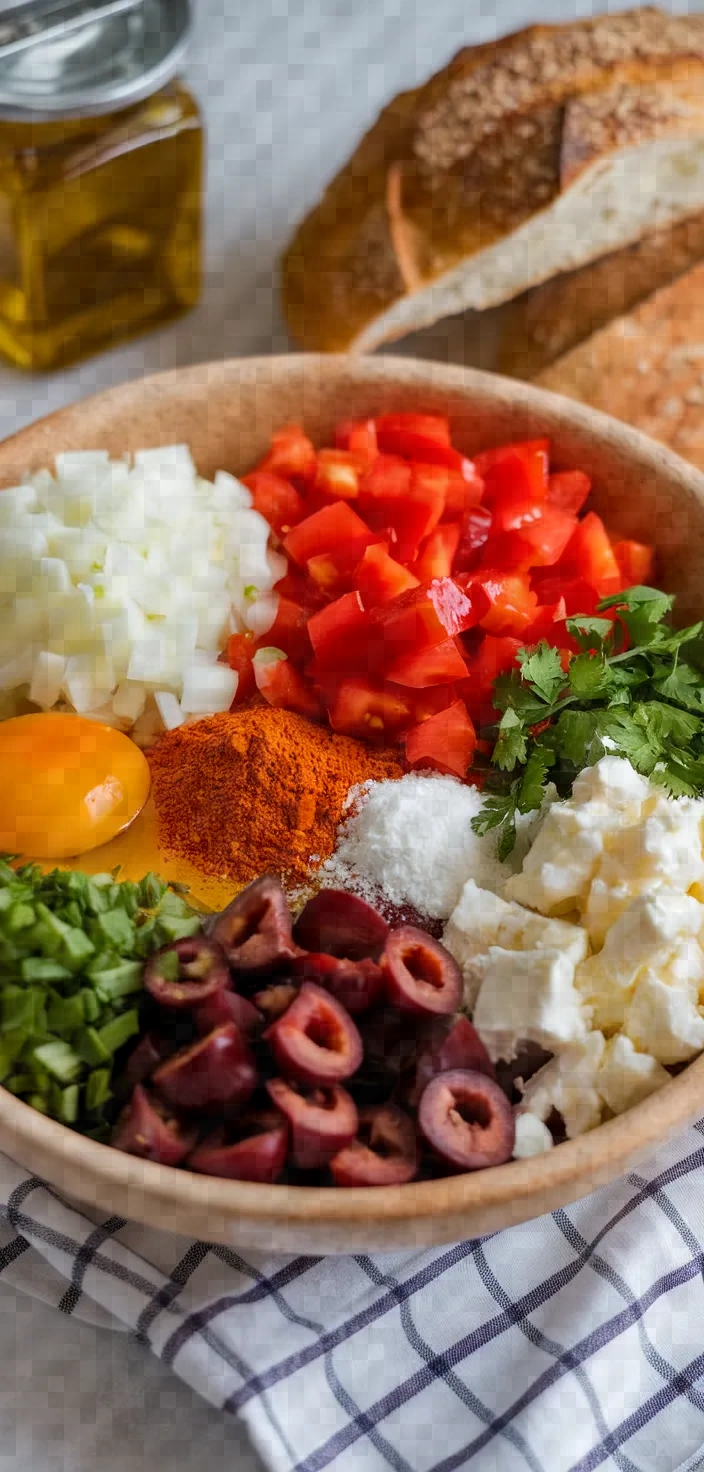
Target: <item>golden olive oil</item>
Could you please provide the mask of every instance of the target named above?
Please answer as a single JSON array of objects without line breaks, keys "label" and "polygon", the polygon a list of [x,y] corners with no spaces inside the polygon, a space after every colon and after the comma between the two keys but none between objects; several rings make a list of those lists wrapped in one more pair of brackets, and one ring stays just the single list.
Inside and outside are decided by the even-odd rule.
[{"label": "golden olive oil", "polygon": [[0,120],[0,352],[20,368],[32,371],[54,370],[174,317],[195,304],[200,292],[203,132],[198,104],[182,83],[174,81],[147,99],[112,115],[44,122]]}]

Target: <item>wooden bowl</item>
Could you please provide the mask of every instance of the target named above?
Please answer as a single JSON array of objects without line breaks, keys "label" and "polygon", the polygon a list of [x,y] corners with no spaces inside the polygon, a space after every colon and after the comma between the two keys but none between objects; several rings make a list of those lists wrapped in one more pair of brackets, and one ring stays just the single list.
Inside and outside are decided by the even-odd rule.
[{"label": "wooden bowl", "polygon": [[[323,442],[337,420],[399,409],[437,411],[450,415],[455,442],[469,453],[495,443],[549,434],[557,464],[583,467],[593,478],[595,506],[619,535],[657,543],[660,583],[677,593],[679,619],[693,619],[702,613],[704,577],[704,476],[631,428],[565,398],[495,376],[406,359],[288,356],[208,364],[179,370],[111,390],[48,417],[0,445],[0,486],[15,484],[25,471],[51,464],[57,451],[106,448],[115,456],[136,448],[188,441],[200,470],[210,477],[219,467],[242,472],[265,450],[272,430],[290,421],[302,421],[313,438]],[[489,1233],[568,1204],[628,1170],[659,1143],[704,1111],[704,1055],[649,1100],[588,1134],[535,1159],[463,1176],[393,1188],[344,1190],[255,1185],[208,1178],[148,1163],[92,1142],[33,1111],[0,1087],[0,1149],[69,1197],[107,1214],[116,1213],[154,1226],[223,1243],[313,1254],[420,1248]]]}]

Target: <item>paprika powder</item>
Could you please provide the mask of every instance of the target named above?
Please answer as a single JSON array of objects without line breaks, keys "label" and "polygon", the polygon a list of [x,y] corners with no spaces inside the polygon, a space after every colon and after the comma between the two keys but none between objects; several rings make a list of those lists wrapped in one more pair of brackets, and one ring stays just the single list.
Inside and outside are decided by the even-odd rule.
[{"label": "paprika powder", "polygon": [[262,705],[214,715],[164,733],[149,754],[161,849],[183,857],[203,873],[243,884],[265,872],[282,876],[290,885],[301,884],[332,852],[348,789],[361,782],[402,776],[402,758],[396,751],[376,749],[313,723],[290,711]]}]

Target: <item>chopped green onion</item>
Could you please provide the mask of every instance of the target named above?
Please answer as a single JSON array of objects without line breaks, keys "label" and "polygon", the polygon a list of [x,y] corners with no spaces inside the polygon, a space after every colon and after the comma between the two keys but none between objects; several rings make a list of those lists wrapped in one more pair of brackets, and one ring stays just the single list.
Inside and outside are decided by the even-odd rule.
[{"label": "chopped green onion", "polygon": [[111,1096],[110,1081],[111,1077],[110,1068],[95,1069],[87,1079],[85,1087],[85,1103],[88,1113],[94,1113],[104,1105]]},{"label": "chopped green onion", "polygon": [[133,1036],[139,1033],[139,1017],[135,1008],[118,1016],[98,1030],[98,1036],[103,1047],[107,1049],[110,1054],[114,1054]]},{"label": "chopped green onion", "polygon": [[188,938],[201,929],[201,920],[196,916],[190,919],[179,919],[174,916],[160,916],[157,927],[165,941],[176,941]]},{"label": "chopped green onion", "polygon": [[5,926],[10,933],[15,933],[34,925],[36,918],[35,910],[32,906],[24,901],[19,900],[9,909],[4,922]]},{"label": "chopped green onion", "polygon": [[96,990],[100,999],[106,1003],[117,1000],[140,990],[142,985],[143,969],[141,962],[125,961],[120,965],[100,973],[95,979]]},{"label": "chopped green onion", "polygon": [[103,913],[95,920],[95,931],[119,952],[131,952],[134,944],[135,930],[133,923],[124,910],[118,909]]},{"label": "chopped green onion", "polygon": [[65,998],[56,993],[51,993],[47,1009],[46,1022],[48,1032],[71,1033],[80,1028],[84,1025],[85,1017],[83,998],[81,992]]},{"label": "chopped green onion", "polygon": [[88,1026],[80,1031],[74,1039],[74,1044],[82,1060],[87,1066],[92,1068],[110,1061],[111,1053],[104,1045],[94,1027]]},{"label": "chopped green onion", "polygon": [[82,1071],[82,1060],[76,1051],[66,1042],[59,1040],[46,1043],[34,1049],[33,1058],[44,1066],[47,1072],[61,1084],[68,1084],[74,1081]]},{"label": "chopped green onion", "polygon": [[60,1122],[71,1125],[76,1123],[79,1110],[79,1096],[80,1092],[78,1084],[74,1083],[61,1091],[56,1102],[56,1110]]},{"label": "chopped green onion", "polygon": [[55,960],[43,957],[27,957],[21,963],[21,979],[27,983],[47,983],[71,980],[71,972],[65,967]]},{"label": "chopped green onion", "polygon": [[85,988],[80,991],[83,1006],[84,1018],[86,1023],[91,1024],[98,1020],[101,1010],[99,1001],[94,991]]}]

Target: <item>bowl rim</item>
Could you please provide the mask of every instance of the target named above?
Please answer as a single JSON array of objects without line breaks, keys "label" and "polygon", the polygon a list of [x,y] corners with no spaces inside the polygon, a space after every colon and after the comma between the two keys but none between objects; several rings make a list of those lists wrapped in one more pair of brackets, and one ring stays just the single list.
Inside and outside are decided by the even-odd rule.
[{"label": "bowl rim", "polygon": [[[24,1143],[83,1175],[89,1171],[94,1181],[123,1192],[157,1199],[162,1207],[182,1207],[184,1196],[202,1192],[202,1205],[228,1219],[304,1226],[312,1220],[323,1227],[379,1222],[424,1221],[515,1203],[554,1193],[591,1175],[594,1189],[640,1155],[646,1155],[701,1113],[704,1094],[704,1052],[663,1088],[623,1114],[536,1157],[509,1161],[501,1166],[397,1186],[341,1188],[261,1184],[208,1176],[146,1161],[97,1142],[34,1110],[0,1086],[0,1127],[19,1144]],[[84,418],[92,407],[112,405],[138,392],[167,400],[195,383],[275,378],[312,372],[321,376],[339,374],[372,388],[378,383],[419,386],[421,379],[431,390],[451,389],[480,402],[500,399],[544,415],[548,425],[562,423],[662,475],[704,504],[704,473],[631,426],[559,394],[496,374],[412,358],[384,354],[377,357],[289,353],[202,362],[110,387],[38,419],[2,441],[0,449],[21,448],[29,438],[61,438],[62,427]]]}]

